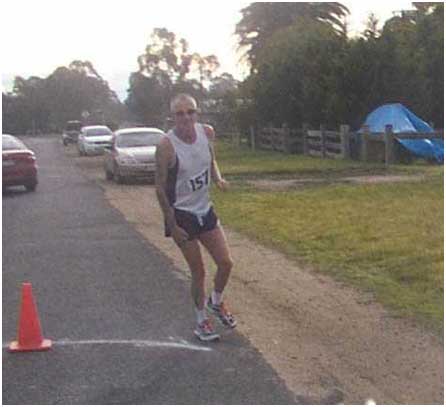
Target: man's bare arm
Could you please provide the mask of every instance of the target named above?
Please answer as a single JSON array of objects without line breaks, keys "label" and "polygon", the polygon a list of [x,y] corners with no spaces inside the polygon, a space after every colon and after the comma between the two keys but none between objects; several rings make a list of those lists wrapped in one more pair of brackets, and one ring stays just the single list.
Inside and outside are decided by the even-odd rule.
[{"label": "man's bare arm", "polygon": [[223,180],[223,178],[219,169],[219,167],[215,157],[215,153],[214,148],[212,144],[210,144],[211,156],[212,156],[211,175],[213,180],[217,183]]},{"label": "man's bare arm", "polygon": [[174,209],[170,204],[166,194],[169,165],[173,161],[174,153],[172,147],[167,139],[163,139],[158,146],[156,152],[156,169],[155,180],[157,197],[167,226],[171,232],[173,238],[177,244],[181,246],[188,239],[188,234],[176,224]]},{"label": "man's bare arm", "polygon": [[214,147],[215,136],[215,132],[211,125],[204,125],[205,132],[208,138],[209,143],[209,147],[211,155],[211,176],[213,180],[217,185],[221,189],[226,189],[228,185],[226,181],[222,176],[217,162]]},{"label": "man's bare arm", "polygon": [[169,163],[169,143],[167,139],[163,139],[158,146],[156,152],[156,172],[155,176],[156,192],[159,204],[163,213],[163,215],[167,225],[171,230],[175,225],[175,218],[173,209],[169,202],[166,194]]},{"label": "man's bare arm", "polygon": [[214,147],[215,136],[215,132],[211,125],[204,125],[205,132],[209,142],[209,147],[211,155],[211,175],[214,182],[219,182],[222,178],[216,159]]}]

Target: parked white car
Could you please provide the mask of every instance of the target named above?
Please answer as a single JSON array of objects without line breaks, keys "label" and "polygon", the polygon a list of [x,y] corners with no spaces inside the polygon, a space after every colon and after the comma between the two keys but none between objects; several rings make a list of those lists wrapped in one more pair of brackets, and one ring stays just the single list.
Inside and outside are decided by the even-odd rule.
[{"label": "parked white car", "polygon": [[81,128],[81,132],[78,138],[78,147],[79,155],[96,155],[104,153],[104,148],[111,146],[113,135],[112,131],[106,126],[86,126]]},{"label": "parked white car", "polygon": [[153,177],[156,168],[155,159],[156,147],[165,134],[162,130],[155,128],[142,127],[140,128],[129,128],[116,131],[113,140],[111,147],[106,149],[104,164],[105,175],[108,180],[114,179],[117,183],[122,183],[124,179],[143,177]]}]

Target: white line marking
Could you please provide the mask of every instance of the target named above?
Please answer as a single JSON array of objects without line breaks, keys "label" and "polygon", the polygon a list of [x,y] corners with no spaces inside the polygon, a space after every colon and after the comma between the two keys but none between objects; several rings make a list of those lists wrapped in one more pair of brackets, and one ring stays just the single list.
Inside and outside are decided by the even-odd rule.
[{"label": "white line marking", "polygon": [[[79,340],[75,341],[71,340],[61,340],[59,341],[52,341],[53,345],[58,346],[67,346],[90,345],[111,345],[116,344],[131,345],[137,347],[166,347],[200,351],[212,351],[213,349],[208,347],[200,346],[189,343],[183,339],[181,342],[154,341],[146,340]],[[10,346],[3,344],[3,348],[7,348]]]}]

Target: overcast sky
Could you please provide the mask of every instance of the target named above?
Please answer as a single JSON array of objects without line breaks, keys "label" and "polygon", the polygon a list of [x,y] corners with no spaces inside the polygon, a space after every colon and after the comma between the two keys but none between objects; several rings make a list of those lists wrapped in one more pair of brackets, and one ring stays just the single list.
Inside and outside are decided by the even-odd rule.
[{"label": "overcast sky", "polygon": [[[6,0],[1,5],[2,20],[1,25],[1,69],[3,90],[9,91],[15,75],[27,77],[34,75],[46,77],[59,66],[66,66],[72,61],[78,59],[91,61],[99,73],[123,99],[130,72],[137,70],[137,57],[143,53],[154,27],[164,27],[188,41],[190,51],[203,55],[216,54],[221,64],[221,72],[228,71],[240,80],[247,71],[237,64],[236,44],[233,34],[237,23],[241,17],[240,10],[252,2],[246,1],[163,1],[131,0],[121,1],[91,0],[62,1],[46,0]],[[362,31],[368,15],[372,11],[382,23],[392,16],[392,11],[412,8],[410,1],[390,0],[386,2],[342,1],[350,10],[349,24],[351,33]]]}]

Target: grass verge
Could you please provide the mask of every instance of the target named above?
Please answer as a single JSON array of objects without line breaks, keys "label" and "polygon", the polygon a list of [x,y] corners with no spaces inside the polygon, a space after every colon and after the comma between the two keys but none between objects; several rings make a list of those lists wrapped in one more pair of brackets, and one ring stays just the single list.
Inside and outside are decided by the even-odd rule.
[{"label": "grass verge", "polygon": [[[322,177],[350,174],[365,171],[369,173],[383,168],[372,164],[360,169],[361,164],[343,161],[310,159],[305,157],[266,153],[255,154],[231,150],[229,146],[220,146],[217,152],[222,172],[234,177],[233,187],[229,193],[214,191],[213,198],[216,208],[225,223],[253,238],[340,280],[374,293],[378,301],[394,310],[398,315],[416,318],[441,332],[443,327],[443,167],[422,165],[393,167],[391,173],[422,173],[427,176],[423,182],[409,182],[389,184],[359,185],[329,184],[279,192],[259,191],[243,182],[244,177],[261,177],[281,174],[298,176],[304,173]],[[236,163],[238,159],[243,159],[242,163]]]},{"label": "grass verge", "polygon": [[443,167],[436,165],[426,165],[424,161],[418,161],[411,165],[394,165],[387,168],[383,163],[363,163],[358,161],[329,159],[322,159],[300,155],[290,155],[277,152],[261,151],[252,151],[246,148],[235,149],[229,142],[219,142],[216,146],[217,159],[222,170],[226,177],[235,179],[269,178],[300,178],[312,176],[322,178],[333,178],[356,175],[382,175],[386,174],[401,175],[423,174],[428,175],[443,175]]}]

